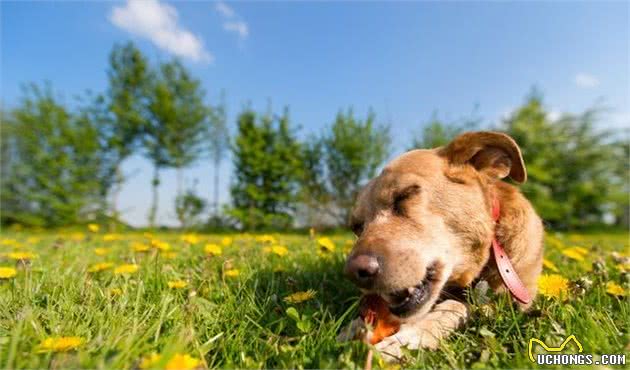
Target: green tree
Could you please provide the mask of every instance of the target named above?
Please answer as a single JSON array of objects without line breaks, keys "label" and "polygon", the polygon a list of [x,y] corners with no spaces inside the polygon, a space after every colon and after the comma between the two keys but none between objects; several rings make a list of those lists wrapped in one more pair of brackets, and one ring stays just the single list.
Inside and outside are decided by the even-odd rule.
[{"label": "green tree", "polygon": [[101,161],[98,131],[96,127],[79,119],[68,111],[54,95],[49,85],[42,87],[33,84],[26,87],[21,102],[2,123],[3,147],[2,172],[2,223],[18,222],[29,225],[50,226],[62,226],[80,222],[87,218],[93,218],[100,194],[98,175],[101,171]]},{"label": "green tree", "polygon": [[177,172],[177,196],[182,195],[183,187],[183,169],[199,159],[203,151],[204,135],[207,131],[209,109],[203,103],[204,92],[201,87],[200,81],[194,78],[178,60],[160,65],[159,74],[154,76],[150,92],[149,111],[150,118],[145,133],[145,146],[148,156],[152,161],[154,166],[153,189],[153,203],[149,217],[150,224],[154,227],[158,198],[159,174],[160,169],[166,167],[174,167]]},{"label": "green tree", "polygon": [[208,150],[209,156],[213,164],[213,183],[213,214],[212,218],[218,221],[219,213],[219,176],[220,166],[222,161],[230,148],[230,144],[229,129],[227,121],[227,113],[224,93],[222,93],[221,100],[214,110],[210,113],[210,123],[208,127]]},{"label": "green tree", "polygon": [[239,115],[237,123],[238,129],[233,149],[235,177],[231,190],[233,207],[227,212],[237,220],[240,226],[245,229],[285,228],[291,225],[297,199],[298,184],[301,174],[300,146],[290,125],[288,110],[281,116],[259,115],[248,108]]},{"label": "green tree", "polygon": [[206,207],[206,201],[197,195],[195,189],[196,185],[187,190],[182,194],[178,195],[175,200],[175,207],[177,216],[181,223],[181,228],[187,229],[197,225],[200,222],[199,217]]},{"label": "green tree", "polygon": [[165,100],[163,93],[156,87],[154,87],[149,104],[148,109],[150,113],[148,124],[144,127],[144,133],[142,137],[145,155],[153,164],[153,173],[151,182],[152,194],[152,200],[148,215],[148,222],[150,227],[155,227],[159,200],[160,171],[170,165],[170,160],[169,153],[166,147],[168,132],[166,126],[166,122],[162,116],[162,101]]},{"label": "green tree", "polygon": [[390,152],[391,138],[389,132],[389,127],[375,124],[375,116],[371,111],[364,120],[355,118],[353,111],[349,108],[345,113],[341,110],[337,116],[329,131],[319,138],[312,138],[302,149],[305,166],[305,172],[302,179],[303,198],[308,206],[316,209],[334,219],[337,224],[345,225],[348,221],[350,212],[361,188],[375,175],[378,168],[383,165]]},{"label": "green tree", "polygon": [[521,148],[528,171],[528,182],[522,186],[522,190],[534,204],[543,219],[553,226],[561,228],[575,228],[601,223],[605,215],[610,212],[622,191],[622,185],[626,183],[616,162],[622,159],[623,151],[613,142],[613,132],[597,129],[596,124],[600,119],[600,109],[590,109],[580,114],[565,114],[556,120],[552,120],[544,107],[541,95],[534,91],[527,98],[526,102],[512,113],[502,124],[502,128],[515,139]]},{"label": "green tree", "polygon": [[613,213],[615,225],[628,229],[630,226],[630,198],[628,195],[630,191],[630,129],[626,129],[617,135],[611,144],[614,151],[614,158],[613,162],[615,175],[612,179],[614,186],[614,191],[611,192],[611,197],[613,204],[610,211]]},{"label": "green tree", "polygon": [[108,160],[113,163],[112,170],[104,185],[106,193],[113,187],[112,211],[114,219],[118,219],[118,197],[124,181],[124,176],[121,169],[122,162],[137,150],[147,123],[148,85],[150,74],[148,62],[142,53],[130,42],[124,45],[115,45],[109,56],[108,87],[106,94],[95,99],[92,106],[86,114],[91,118],[100,122],[101,136],[106,145]]},{"label": "green tree", "polygon": [[309,135],[302,144],[301,152],[303,172],[300,181],[300,206],[298,210],[301,223],[313,227],[328,226],[330,217],[327,207],[331,204],[331,195],[328,190],[326,180],[326,170],[324,160],[324,145],[323,140],[320,136],[314,135]]},{"label": "green tree", "polygon": [[434,148],[445,145],[451,141],[457,135],[465,131],[476,129],[481,124],[481,119],[474,113],[469,116],[456,121],[450,122],[440,119],[435,111],[429,121],[424,124],[421,133],[413,136],[411,149],[415,149],[422,148],[427,149]]},{"label": "green tree", "polygon": [[96,138],[98,145],[98,150],[95,154],[99,161],[98,172],[94,172],[94,177],[98,182],[98,188],[99,192],[97,221],[104,223],[110,216],[113,220],[115,226],[119,221],[115,198],[111,207],[108,199],[112,189],[120,186],[122,179],[119,175],[121,162],[120,158],[120,153],[117,147],[111,145],[112,129],[115,123],[112,116],[109,111],[107,99],[102,95],[94,95],[89,92],[79,102],[77,113],[74,115],[78,125],[85,127],[93,127],[96,131]]},{"label": "green tree", "polygon": [[22,209],[22,200],[15,196],[13,192],[15,187],[19,185],[14,177],[19,163],[17,155],[18,136],[17,127],[11,112],[7,111],[3,107],[0,111],[0,220],[2,225],[19,222],[19,217],[15,214]]}]

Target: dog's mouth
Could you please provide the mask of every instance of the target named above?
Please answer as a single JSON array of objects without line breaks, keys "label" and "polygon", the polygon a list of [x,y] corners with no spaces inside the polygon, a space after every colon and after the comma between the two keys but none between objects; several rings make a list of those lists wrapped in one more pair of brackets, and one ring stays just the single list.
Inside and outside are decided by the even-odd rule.
[{"label": "dog's mouth", "polygon": [[427,268],[427,273],[422,281],[414,286],[392,292],[381,294],[382,298],[387,302],[391,313],[397,316],[402,317],[409,316],[417,311],[429,301],[435,286],[437,269],[435,264]]}]

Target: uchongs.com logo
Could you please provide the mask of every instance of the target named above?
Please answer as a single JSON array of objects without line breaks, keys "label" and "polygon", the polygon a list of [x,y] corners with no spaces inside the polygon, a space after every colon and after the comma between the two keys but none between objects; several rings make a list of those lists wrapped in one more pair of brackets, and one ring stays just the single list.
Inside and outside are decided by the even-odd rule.
[{"label": "uchongs.com logo", "polygon": [[[582,345],[575,335],[569,335],[562,343],[559,347],[553,347],[547,346],[544,342],[537,338],[531,338],[528,347],[529,357],[532,362],[541,365],[626,365],[626,359],[625,354],[603,354],[598,356],[591,354],[584,354]],[[570,342],[573,342],[577,348],[577,353],[561,353]],[[538,353],[534,354],[533,349],[535,344],[539,344],[547,353]]]}]

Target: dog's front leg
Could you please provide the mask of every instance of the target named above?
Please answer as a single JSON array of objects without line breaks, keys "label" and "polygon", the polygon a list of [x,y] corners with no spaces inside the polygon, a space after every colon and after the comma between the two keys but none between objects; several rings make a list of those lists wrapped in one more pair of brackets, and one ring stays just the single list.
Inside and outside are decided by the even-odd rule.
[{"label": "dog's front leg", "polygon": [[418,349],[422,348],[431,349],[437,349],[441,340],[448,336],[465,322],[468,316],[468,309],[466,304],[453,300],[447,300],[434,306],[433,310],[428,313],[424,316],[416,321],[403,323],[399,331],[395,334],[384,339],[375,345],[376,349],[380,352],[385,360],[392,361],[399,360],[402,356],[402,347],[406,347],[410,349]]}]

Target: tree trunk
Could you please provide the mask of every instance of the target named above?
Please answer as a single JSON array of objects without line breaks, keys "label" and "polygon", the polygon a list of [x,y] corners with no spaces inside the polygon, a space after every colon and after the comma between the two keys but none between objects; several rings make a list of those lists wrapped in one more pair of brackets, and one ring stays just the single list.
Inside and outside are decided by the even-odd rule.
[{"label": "tree trunk", "polygon": [[176,171],[177,183],[177,188],[176,193],[178,197],[184,195],[182,194],[183,188],[182,190],[183,184],[183,171],[181,167],[177,167]]},{"label": "tree trunk", "polygon": [[122,184],[124,180],[121,168],[121,164],[117,164],[115,172],[114,190],[112,196],[112,211],[110,225],[111,230],[115,232],[119,219],[118,205],[118,201],[122,188]]},{"label": "tree trunk", "polygon": [[148,219],[150,228],[154,228],[155,224],[158,206],[158,189],[160,181],[159,180],[159,168],[156,164],[154,167],[154,172],[152,182],[152,192],[153,194],[152,205],[150,209]]},{"label": "tree trunk", "polygon": [[214,209],[214,216],[217,217],[219,216],[219,172],[220,160],[215,160],[214,165],[214,197],[213,201]]},{"label": "tree trunk", "polygon": [[175,208],[176,214],[178,219],[180,223],[180,228],[186,229],[186,224],[185,219],[184,210],[178,207],[178,201],[182,201],[183,193],[183,171],[181,166],[176,168],[177,187],[176,191]]}]

